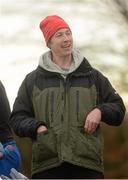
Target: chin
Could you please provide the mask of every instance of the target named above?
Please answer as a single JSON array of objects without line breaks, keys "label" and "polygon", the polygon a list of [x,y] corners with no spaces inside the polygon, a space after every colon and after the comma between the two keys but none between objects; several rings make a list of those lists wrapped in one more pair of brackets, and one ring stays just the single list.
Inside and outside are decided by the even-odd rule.
[{"label": "chin", "polygon": [[64,53],[64,56],[70,56],[72,52],[70,51],[71,52]]},{"label": "chin", "polygon": [[70,55],[72,53],[72,49],[65,51],[65,54]]}]

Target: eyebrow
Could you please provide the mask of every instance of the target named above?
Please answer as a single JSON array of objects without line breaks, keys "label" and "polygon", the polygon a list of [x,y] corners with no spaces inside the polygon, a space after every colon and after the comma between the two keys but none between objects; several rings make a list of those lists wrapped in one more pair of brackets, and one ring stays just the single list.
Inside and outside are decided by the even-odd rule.
[{"label": "eyebrow", "polygon": [[68,28],[67,30],[63,32],[63,31],[56,32],[55,35],[58,34],[64,33],[67,32],[71,32]]}]

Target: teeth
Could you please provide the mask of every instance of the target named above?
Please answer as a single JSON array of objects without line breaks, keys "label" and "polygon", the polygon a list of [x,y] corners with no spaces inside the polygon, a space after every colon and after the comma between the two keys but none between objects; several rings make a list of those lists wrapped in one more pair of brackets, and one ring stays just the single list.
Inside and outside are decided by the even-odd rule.
[{"label": "teeth", "polygon": [[64,45],[66,46],[62,46],[65,48],[70,47],[70,45]]}]

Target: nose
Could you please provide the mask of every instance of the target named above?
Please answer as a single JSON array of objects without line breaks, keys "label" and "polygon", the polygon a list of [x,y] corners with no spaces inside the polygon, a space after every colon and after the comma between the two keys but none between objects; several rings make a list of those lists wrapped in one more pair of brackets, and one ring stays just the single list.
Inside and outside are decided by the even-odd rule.
[{"label": "nose", "polygon": [[64,41],[68,41],[70,38],[70,36],[66,34],[64,34],[63,37]]}]

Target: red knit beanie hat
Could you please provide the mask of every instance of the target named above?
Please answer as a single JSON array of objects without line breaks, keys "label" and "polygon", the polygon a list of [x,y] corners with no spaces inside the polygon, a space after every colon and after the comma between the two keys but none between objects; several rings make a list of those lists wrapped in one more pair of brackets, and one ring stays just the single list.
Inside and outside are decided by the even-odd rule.
[{"label": "red knit beanie hat", "polygon": [[43,33],[45,40],[47,46],[49,40],[58,30],[62,28],[66,28],[70,29],[68,24],[60,17],[56,15],[53,15],[45,17],[45,19],[43,19],[40,23],[40,28]]}]

